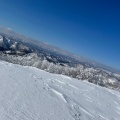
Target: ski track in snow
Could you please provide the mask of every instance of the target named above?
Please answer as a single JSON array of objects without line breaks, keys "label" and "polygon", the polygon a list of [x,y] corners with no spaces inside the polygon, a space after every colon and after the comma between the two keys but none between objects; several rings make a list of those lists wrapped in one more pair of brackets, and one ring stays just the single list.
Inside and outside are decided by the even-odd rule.
[{"label": "ski track in snow", "polygon": [[0,116],[0,120],[120,120],[120,93],[116,91],[112,90],[111,90],[85,82],[76,80],[66,76],[62,75],[51,74],[33,67],[24,67],[19,65],[15,65],[6,62],[0,61]]}]

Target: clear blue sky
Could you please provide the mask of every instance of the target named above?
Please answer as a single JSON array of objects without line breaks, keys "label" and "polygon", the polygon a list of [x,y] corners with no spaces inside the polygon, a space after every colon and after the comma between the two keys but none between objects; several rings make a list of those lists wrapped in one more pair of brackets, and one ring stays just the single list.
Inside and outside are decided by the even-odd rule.
[{"label": "clear blue sky", "polygon": [[0,25],[6,27],[10,27],[15,31],[31,37],[51,44],[74,53],[87,57],[91,59],[111,66],[120,69],[120,4],[119,0],[0,0]]}]

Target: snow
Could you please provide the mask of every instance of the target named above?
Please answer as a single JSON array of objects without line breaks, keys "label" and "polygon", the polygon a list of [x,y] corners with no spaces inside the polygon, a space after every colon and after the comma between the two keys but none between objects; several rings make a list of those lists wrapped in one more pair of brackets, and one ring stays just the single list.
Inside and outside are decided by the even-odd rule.
[{"label": "snow", "polygon": [[12,29],[10,28],[5,28],[8,30],[12,31]]},{"label": "snow", "polygon": [[63,75],[51,74],[33,67],[22,66],[0,61],[0,120],[120,120],[120,94],[119,92],[108,89],[98,86],[92,84],[87,82],[80,81]]},{"label": "snow", "polygon": [[113,79],[108,79],[108,82],[112,84],[116,83],[116,81],[113,77]]},{"label": "snow", "polygon": [[3,43],[3,38],[0,34],[0,44]]}]

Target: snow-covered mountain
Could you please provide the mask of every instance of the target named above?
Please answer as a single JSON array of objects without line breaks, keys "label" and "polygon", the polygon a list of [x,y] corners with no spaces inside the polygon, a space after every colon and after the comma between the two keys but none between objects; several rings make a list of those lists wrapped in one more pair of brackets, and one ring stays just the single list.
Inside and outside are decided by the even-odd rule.
[{"label": "snow-covered mountain", "polygon": [[63,50],[61,50],[58,48],[42,42],[38,41],[32,39],[21,35],[17,33],[16,33],[10,29],[6,28],[0,27],[0,59],[3,60],[7,61],[12,63],[19,64],[27,66],[33,66],[47,71],[53,73],[62,74],[76,78],[82,80],[86,80],[92,83],[109,88],[120,90],[120,75],[119,75],[117,70],[112,69],[109,67],[92,61],[88,59],[83,58]]},{"label": "snow-covered mountain", "polygon": [[83,81],[79,81],[76,79],[61,75],[54,74],[43,71],[34,67],[29,67],[25,66],[15,65],[11,63],[0,61],[0,120],[120,120],[120,92],[119,92],[105,88]]}]

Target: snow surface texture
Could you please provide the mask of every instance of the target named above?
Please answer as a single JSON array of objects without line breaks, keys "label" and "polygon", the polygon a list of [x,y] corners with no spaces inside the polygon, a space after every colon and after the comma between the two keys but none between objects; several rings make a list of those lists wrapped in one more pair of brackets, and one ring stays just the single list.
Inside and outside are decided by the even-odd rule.
[{"label": "snow surface texture", "polygon": [[49,73],[46,72],[33,67],[25,67],[18,65],[11,64],[6,62],[0,61],[0,120],[120,120],[120,94],[119,92],[108,89],[98,86],[92,84],[87,82],[79,81],[75,79],[66,76],[53,74]]}]

